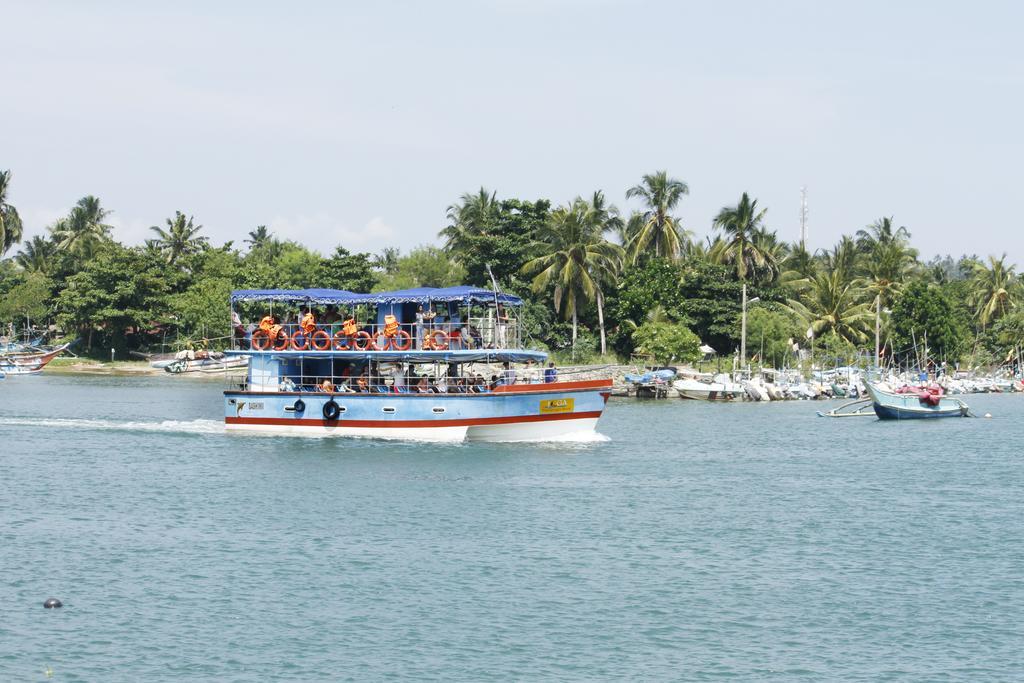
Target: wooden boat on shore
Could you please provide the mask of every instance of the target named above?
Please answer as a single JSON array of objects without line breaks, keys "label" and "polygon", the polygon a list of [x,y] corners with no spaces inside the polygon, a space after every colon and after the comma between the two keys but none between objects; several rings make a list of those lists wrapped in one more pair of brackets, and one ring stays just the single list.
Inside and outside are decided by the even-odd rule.
[{"label": "wooden boat on shore", "polygon": [[908,388],[903,391],[894,391],[885,385],[865,381],[866,390],[871,399],[874,411],[879,419],[891,419],[896,420],[938,418],[943,417],[970,417],[969,407],[962,400],[943,394],[941,389],[917,388]]},{"label": "wooden boat on shore", "polygon": [[0,355],[0,374],[12,375],[35,374],[41,372],[44,367],[67,348],[67,344],[49,350],[25,351]]}]

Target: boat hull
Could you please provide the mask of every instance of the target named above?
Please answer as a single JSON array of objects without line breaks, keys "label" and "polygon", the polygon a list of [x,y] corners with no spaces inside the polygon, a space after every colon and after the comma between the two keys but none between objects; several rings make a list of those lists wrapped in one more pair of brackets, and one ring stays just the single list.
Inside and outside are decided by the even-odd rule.
[{"label": "boat hull", "polygon": [[884,391],[871,384],[867,384],[866,388],[871,399],[875,413],[879,419],[888,420],[929,419],[948,417],[969,417],[969,411],[967,405],[956,399],[941,396],[937,405],[924,405],[916,394],[898,394]]},{"label": "boat hull", "polygon": [[[228,430],[314,436],[351,436],[438,441],[491,441],[510,442],[558,440],[593,434],[611,390],[610,379],[590,382],[570,382],[547,385],[515,385],[484,394],[325,393],[297,392],[225,392],[225,425]],[[335,402],[340,413],[334,421],[324,418],[325,405],[331,401]]]}]

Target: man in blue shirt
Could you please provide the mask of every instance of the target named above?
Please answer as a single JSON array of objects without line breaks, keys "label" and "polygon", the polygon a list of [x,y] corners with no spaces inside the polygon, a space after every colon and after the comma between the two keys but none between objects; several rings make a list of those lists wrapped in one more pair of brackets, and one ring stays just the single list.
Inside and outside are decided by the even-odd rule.
[{"label": "man in blue shirt", "polygon": [[557,370],[556,370],[553,362],[549,362],[548,367],[544,371],[544,383],[552,383],[557,382]]}]

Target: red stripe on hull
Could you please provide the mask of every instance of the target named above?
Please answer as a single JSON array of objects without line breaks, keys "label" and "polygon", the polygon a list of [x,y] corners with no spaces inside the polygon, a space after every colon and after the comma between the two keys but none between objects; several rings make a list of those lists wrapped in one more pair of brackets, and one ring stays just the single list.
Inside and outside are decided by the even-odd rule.
[{"label": "red stripe on hull", "polygon": [[429,428],[508,424],[578,419],[599,418],[603,411],[584,412],[548,415],[534,415],[482,418],[472,418],[448,420],[369,420],[341,419],[331,422],[321,419],[285,418],[257,418],[225,417],[225,423],[235,425],[309,426],[337,426],[367,428]]}]

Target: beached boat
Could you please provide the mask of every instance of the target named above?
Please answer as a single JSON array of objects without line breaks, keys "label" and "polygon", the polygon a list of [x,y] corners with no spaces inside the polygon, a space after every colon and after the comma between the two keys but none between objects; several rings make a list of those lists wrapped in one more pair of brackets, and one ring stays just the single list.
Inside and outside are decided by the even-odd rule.
[{"label": "beached boat", "polygon": [[7,353],[0,355],[0,372],[9,375],[19,375],[36,374],[42,371],[45,366],[64,351],[69,346],[67,344],[48,350],[30,350]]},{"label": "beached boat", "polygon": [[901,391],[895,391],[886,385],[865,381],[865,386],[872,403],[876,415],[881,419],[893,419],[897,420],[948,417],[966,417],[970,415],[969,408],[962,400],[943,394],[940,387],[924,388],[906,387]]},{"label": "beached boat", "polygon": [[729,381],[728,376],[721,375],[715,377],[712,381],[706,382],[693,378],[685,378],[674,381],[672,386],[681,398],[693,400],[716,401],[723,401],[742,400],[745,394],[745,390],[740,384]]},{"label": "beached boat", "polygon": [[232,313],[239,313],[239,320],[254,319],[275,307],[289,317],[304,317],[298,324],[279,323],[268,315],[256,325],[235,325],[236,345],[227,355],[250,357],[246,379],[224,393],[224,419],[228,429],[318,435],[359,436],[455,441],[530,441],[569,438],[593,433],[611,392],[612,378],[577,381],[556,375],[553,368],[540,370],[547,353],[521,348],[517,313],[522,303],[520,298],[470,286],[363,294],[334,290],[245,290],[232,293]]},{"label": "beached boat", "polygon": [[247,356],[228,356],[220,352],[206,352],[182,351],[177,353],[173,359],[167,359],[151,362],[151,367],[164,369],[168,373],[176,374],[194,372],[216,373],[246,367],[249,360]]}]

